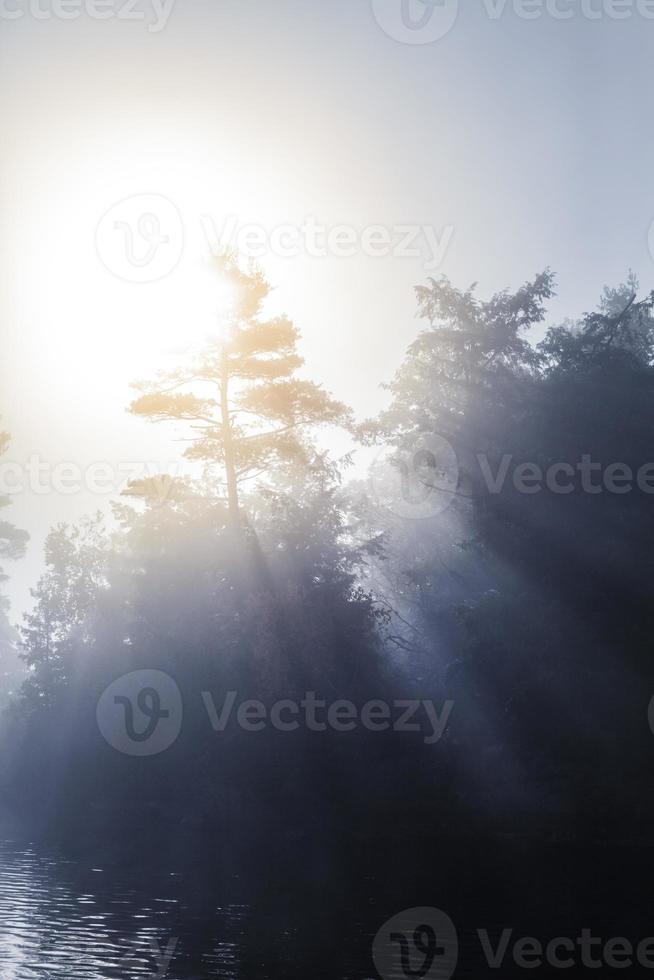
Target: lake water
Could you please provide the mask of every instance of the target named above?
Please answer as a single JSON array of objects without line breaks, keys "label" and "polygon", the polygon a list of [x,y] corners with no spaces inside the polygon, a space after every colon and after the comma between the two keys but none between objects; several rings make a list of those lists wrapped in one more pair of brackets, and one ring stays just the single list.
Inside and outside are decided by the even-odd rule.
[{"label": "lake water", "polygon": [[47,848],[2,841],[0,845],[0,977],[4,980],[86,980],[167,977],[171,980],[190,978],[294,977],[312,975],[351,978],[369,976],[370,936],[355,914],[344,916],[345,903],[326,908],[318,893],[309,888],[304,908],[296,893],[289,901],[281,881],[278,892],[256,887],[256,901],[244,902],[243,891],[249,889],[233,871],[222,877],[220,868],[195,867],[185,872],[148,865],[146,870],[69,857]]},{"label": "lake water", "polygon": [[[245,980],[317,980],[362,980],[377,976],[370,951],[376,931],[392,915],[419,905],[446,909],[458,926],[459,962],[454,978],[526,976],[510,962],[491,972],[481,957],[476,929],[482,925],[496,938],[506,926],[515,929],[515,936],[575,936],[582,926],[592,927],[604,937],[627,936],[635,940],[654,933],[650,896],[652,851],[557,851],[487,849],[480,854],[450,848],[441,859],[415,851],[412,863],[382,847],[359,867],[348,855],[323,863],[299,854],[276,864],[258,857],[244,874],[211,856],[196,855],[192,862],[173,861],[174,848],[146,861],[74,857],[47,847],[0,839],[0,980],[138,980],[142,978]],[[547,968],[530,972],[535,976],[547,975]],[[450,975],[445,971],[428,974],[437,978]]]}]

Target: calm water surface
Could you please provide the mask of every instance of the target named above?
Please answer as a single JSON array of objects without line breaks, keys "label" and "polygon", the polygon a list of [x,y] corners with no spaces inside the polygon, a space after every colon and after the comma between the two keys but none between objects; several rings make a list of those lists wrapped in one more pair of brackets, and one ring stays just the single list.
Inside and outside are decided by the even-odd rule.
[{"label": "calm water surface", "polygon": [[[420,851],[393,864],[392,849],[384,848],[365,860],[374,873],[365,873],[350,858],[319,861],[293,854],[272,867],[257,859],[246,874],[237,873],[222,860],[174,861],[167,847],[156,861],[74,858],[49,848],[0,838],[0,980],[139,980],[144,977],[172,980],[296,980],[362,980],[377,976],[371,956],[372,941],[380,926],[391,916],[419,905],[445,909],[457,925],[460,951],[455,978],[498,976],[480,957],[476,928],[485,927],[498,937],[504,927],[544,939],[578,935],[577,929],[587,925],[606,937],[654,935],[654,914],[649,885],[654,868],[654,851],[553,851],[485,849],[478,854],[455,850],[427,860]],[[501,977],[518,975],[506,963]]]},{"label": "calm water surface", "polygon": [[369,929],[375,929],[375,914],[369,927],[354,913],[343,915],[345,904],[327,909],[316,893],[307,894],[306,904],[273,893],[258,895],[256,902],[243,901],[244,885],[234,873],[221,879],[220,870],[179,872],[148,868],[147,872],[69,858],[45,848],[0,840],[0,979],[7,980],[88,980],[163,977],[167,951],[172,954],[166,975],[171,980],[191,978],[268,978],[305,976],[313,960],[312,976],[363,978],[371,975]]}]

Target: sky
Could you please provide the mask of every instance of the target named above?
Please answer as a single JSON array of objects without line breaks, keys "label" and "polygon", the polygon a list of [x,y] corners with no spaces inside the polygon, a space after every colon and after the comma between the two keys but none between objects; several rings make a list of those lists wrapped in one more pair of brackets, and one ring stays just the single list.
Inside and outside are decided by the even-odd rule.
[{"label": "sky", "polygon": [[477,281],[480,296],[518,285],[549,265],[557,275],[557,296],[550,306],[550,324],[594,307],[604,284],[618,284],[633,268],[645,292],[653,287],[654,141],[652,137],[654,5],[644,0],[506,0],[328,0],[0,0],[0,107],[5,147],[0,164],[1,426],[11,432],[11,508],[2,513],[33,535],[26,558],[9,570],[14,620],[18,617],[42,568],[42,545],[49,526],[108,506],[126,478],[144,467],[159,471],[180,460],[177,434],[127,415],[131,383],[177,361],[186,347],[200,340],[216,311],[206,261],[218,240],[252,249],[275,287],[270,312],[287,311],[301,331],[307,373],[366,418],[384,405],[381,383],[390,379],[417,330],[413,286],[444,273],[460,288]]}]

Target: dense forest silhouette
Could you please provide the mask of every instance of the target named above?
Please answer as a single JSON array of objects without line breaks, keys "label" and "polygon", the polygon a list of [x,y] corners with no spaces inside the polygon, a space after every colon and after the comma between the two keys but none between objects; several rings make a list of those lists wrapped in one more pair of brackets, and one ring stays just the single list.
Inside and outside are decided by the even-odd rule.
[{"label": "dense forest silhouette", "polygon": [[[654,742],[647,708],[654,691],[650,583],[654,558],[654,456],[651,435],[654,400],[654,293],[641,300],[634,277],[615,289],[605,289],[595,312],[542,331],[555,280],[547,270],[519,289],[480,300],[474,287],[463,292],[441,277],[416,288],[419,331],[388,388],[389,406],[376,418],[357,423],[348,408],[302,377],[298,330],[287,317],[265,318],[269,286],[261,272],[226,254],[218,264],[234,298],[221,335],[169,374],[138,384],[132,414],[185,431],[187,457],[205,468],[197,481],[165,475],[130,485],[109,518],[94,514],[75,527],[56,526],[45,544],[45,570],[21,626],[13,629],[6,603],[0,612],[1,797],[15,818],[59,836],[117,839],[138,827],[146,835],[202,835],[245,848],[274,840],[281,850],[306,838],[376,839],[518,835],[545,840],[649,840],[654,807],[649,775]],[[360,704],[418,700],[453,706],[442,736],[428,744],[424,730],[245,729],[235,724],[214,732],[201,693],[210,692],[218,705],[228,691],[266,704],[316,698]],[[175,679],[184,700],[184,723],[178,739],[164,753],[137,759],[110,746],[97,726],[97,703],[114,680],[136,670],[162,671]],[[317,434],[322,426],[339,426],[389,459],[369,481],[350,477],[349,459],[332,459]],[[400,486],[407,474],[438,506],[412,520]],[[5,520],[0,525],[1,560],[20,560],[28,536]],[[454,452],[456,478],[440,457],[436,444]],[[401,508],[386,506],[399,485]]]}]

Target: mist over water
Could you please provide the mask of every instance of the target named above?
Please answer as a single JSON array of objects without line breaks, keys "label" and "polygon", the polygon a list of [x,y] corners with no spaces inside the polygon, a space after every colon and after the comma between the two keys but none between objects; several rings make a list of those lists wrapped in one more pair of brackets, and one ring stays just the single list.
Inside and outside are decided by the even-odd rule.
[{"label": "mist over water", "polygon": [[654,971],[651,888],[654,835],[654,605],[654,279],[653,0],[328,0],[0,0],[0,117],[6,137],[0,172],[0,980],[436,980],[597,975],[635,977]]}]

